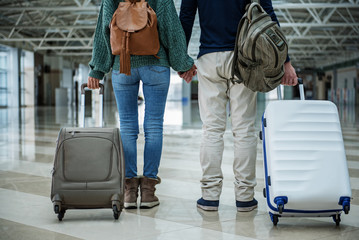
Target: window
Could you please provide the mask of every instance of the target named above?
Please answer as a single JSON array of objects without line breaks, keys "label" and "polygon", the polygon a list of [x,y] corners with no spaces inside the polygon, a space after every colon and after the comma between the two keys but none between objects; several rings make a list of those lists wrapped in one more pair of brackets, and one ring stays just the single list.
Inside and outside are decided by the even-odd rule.
[{"label": "window", "polygon": [[7,107],[8,105],[8,95],[7,97],[8,89],[8,71],[9,53],[7,49],[7,48],[0,46],[0,107]]}]

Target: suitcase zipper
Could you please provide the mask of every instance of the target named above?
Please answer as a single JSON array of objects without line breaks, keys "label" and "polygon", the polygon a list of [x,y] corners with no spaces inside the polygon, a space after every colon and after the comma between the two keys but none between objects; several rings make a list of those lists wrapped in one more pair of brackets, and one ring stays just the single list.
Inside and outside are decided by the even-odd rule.
[{"label": "suitcase zipper", "polygon": [[[71,137],[75,137],[75,134],[89,134],[100,133],[96,131],[79,131],[73,130],[75,131],[70,131],[66,132],[71,134]],[[112,130],[110,133],[110,131],[108,132],[101,132],[101,134],[105,133],[112,134]]]},{"label": "suitcase zipper", "polygon": [[[111,142],[112,143],[112,147],[115,148],[115,152],[116,151],[118,156],[120,157],[119,151],[118,150],[115,144],[112,140],[106,138],[100,137],[93,137],[92,135],[92,138],[98,138],[106,140]],[[111,170],[113,166],[113,164],[114,158],[113,160],[111,156],[110,168],[109,169],[109,173],[104,180],[100,180],[103,181],[107,181],[111,175]],[[64,178],[65,179],[70,182],[75,182],[71,180],[70,180],[65,177],[65,174],[64,169],[65,169],[64,165],[64,161],[62,161],[63,170],[62,174]],[[60,145],[59,150],[61,147],[61,145],[63,145],[65,141],[72,140],[72,138],[68,138],[68,139],[63,140]],[[85,132],[75,131],[71,131],[72,134],[72,132],[79,133],[83,133]],[[85,183],[90,182],[98,182],[98,180],[94,181],[88,181]],[[63,147],[62,146],[64,152],[65,150],[64,145]],[[93,133],[98,133],[96,132],[92,132]],[[87,133],[91,133],[91,132],[87,132]],[[76,138],[80,138],[82,137],[78,137]],[[85,137],[87,136],[82,136]],[[120,167],[119,165],[118,168]]]}]

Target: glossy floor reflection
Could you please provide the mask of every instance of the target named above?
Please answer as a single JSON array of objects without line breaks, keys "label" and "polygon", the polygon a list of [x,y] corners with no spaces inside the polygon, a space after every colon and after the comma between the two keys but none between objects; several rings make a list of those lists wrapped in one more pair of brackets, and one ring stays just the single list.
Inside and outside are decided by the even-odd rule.
[{"label": "glossy floor reflection", "polygon": [[[201,138],[201,124],[198,112],[197,102],[168,101],[165,118],[163,155],[159,175],[162,179],[162,183],[156,187],[161,204],[153,209],[147,210],[124,210],[117,222],[112,219],[112,211],[108,209],[90,210],[68,210],[62,223],[58,221],[53,211],[50,199],[51,172],[57,134],[61,127],[78,125],[79,119],[74,108],[68,107],[57,108],[47,107],[15,109],[0,109],[0,239],[107,239],[117,239],[170,240],[174,239],[193,240],[203,239],[207,240],[256,239],[359,239],[359,112],[356,106],[339,106],[349,170],[353,197],[350,214],[342,216],[341,225],[337,228],[331,218],[291,218],[281,219],[277,227],[273,227],[268,215],[262,191],[264,185],[263,172],[263,158],[260,140],[258,144],[257,171],[258,184],[256,188],[256,197],[259,202],[258,210],[248,213],[237,213],[235,205],[233,183],[232,161],[233,157],[232,148],[233,142],[229,124],[225,136],[225,148],[223,162],[224,183],[218,212],[205,212],[196,208],[196,201],[200,196],[200,184],[201,170],[199,162],[199,149]],[[105,125],[112,127],[119,126],[116,105],[112,103],[105,103],[104,116]],[[144,139],[142,128],[138,143],[138,166],[140,175],[143,163],[142,155]],[[96,114],[97,105],[93,110],[87,109],[86,126],[98,125],[98,120],[91,118]],[[267,103],[258,102],[258,120]],[[139,116],[142,123],[144,105],[140,105]]]}]

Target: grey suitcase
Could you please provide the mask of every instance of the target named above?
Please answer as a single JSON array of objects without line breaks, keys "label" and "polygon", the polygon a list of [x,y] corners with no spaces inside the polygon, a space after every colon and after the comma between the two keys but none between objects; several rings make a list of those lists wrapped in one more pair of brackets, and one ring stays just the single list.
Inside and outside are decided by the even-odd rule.
[{"label": "grey suitcase", "polygon": [[[53,203],[55,213],[58,215],[58,219],[61,221],[67,209],[81,209],[112,208],[114,218],[117,220],[124,206],[124,158],[122,144],[118,128],[102,128],[103,116],[103,85],[101,85],[100,94],[100,123],[101,127],[95,128],[62,128],[58,134],[57,144],[52,175],[51,199]],[[84,96],[86,84],[81,85],[81,112],[82,120],[80,121],[84,126]]]}]

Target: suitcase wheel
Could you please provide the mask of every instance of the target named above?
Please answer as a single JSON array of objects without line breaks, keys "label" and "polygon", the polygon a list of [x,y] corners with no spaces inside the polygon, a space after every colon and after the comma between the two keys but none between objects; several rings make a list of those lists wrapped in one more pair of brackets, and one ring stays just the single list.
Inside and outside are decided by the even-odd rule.
[{"label": "suitcase wheel", "polygon": [[112,209],[113,207],[113,215],[115,220],[118,220],[119,216],[121,212],[121,208],[119,211],[116,205],[113,205]]},{"label": "suitcase wheel", "polygon": [[61,210],[58,214],[58,216],[57,216],[59,220],[59,221],[63,221],[62,220],[64,216],[66,211],[65,210]]},{"label": "suitcase wheel", "polygon": [[333,215],[332,217],[334,221],[336,224],[336,226],[339,226],[341,221],[340,214],[335,214],[337,215]]},{"label": "suitcase wheel", "polygon": [[285,196],[278,196],[280,197],[276,197],[274,200],[274,201],[277,205],[277,207],[279,214],[282,214],[284,209],[284,205],[288,202],[288,198]]},{"label": "suitcase wheel", "polygon": [[270,215],[271,221],[272,221],[274,226],[277,226],[277,224],[279,220],[279,216],[271,213],[269,213]]},{"label": "suitcase wheel", "polygon": [[54,211],[57,215],[60,211],[60,206],[59,205],[55,205],[54,207]]},{"label": "suitcase wheel", "polygon": [[282,205],[278,205],[278,211],[281,215],[283,213],[284,205],[280,204]]},{"label": "suitcase wheel", "polygon": [[346,214],[348,214],[350,209],[350,206],[349,205],[345,205],[344,208],[345,215]]},{"label": "suitcase wheel", "polygon": [[265,199],[266,197],[266,188],[263,188],[263,195]]},{"label": "suitcase wheel", "polygon": [[63,221],[62,220],[65,214],[66,210],[61,209],[61,204],[60,206],[58,203],[54,204],[54,209],[55,215],[56,213],[59,220],[59,221]]},{"label": "suitcase wheel", "polygon": [[348,214],[350,210],[350,197],[340,197],[338,204],[343,206],[343,210],[345,214]]},{"label": "suitcase wheel", "polygon": [[263,140],[262,134],[262,130],[261,132],[260,130],[259,135],[260,140]]}]

